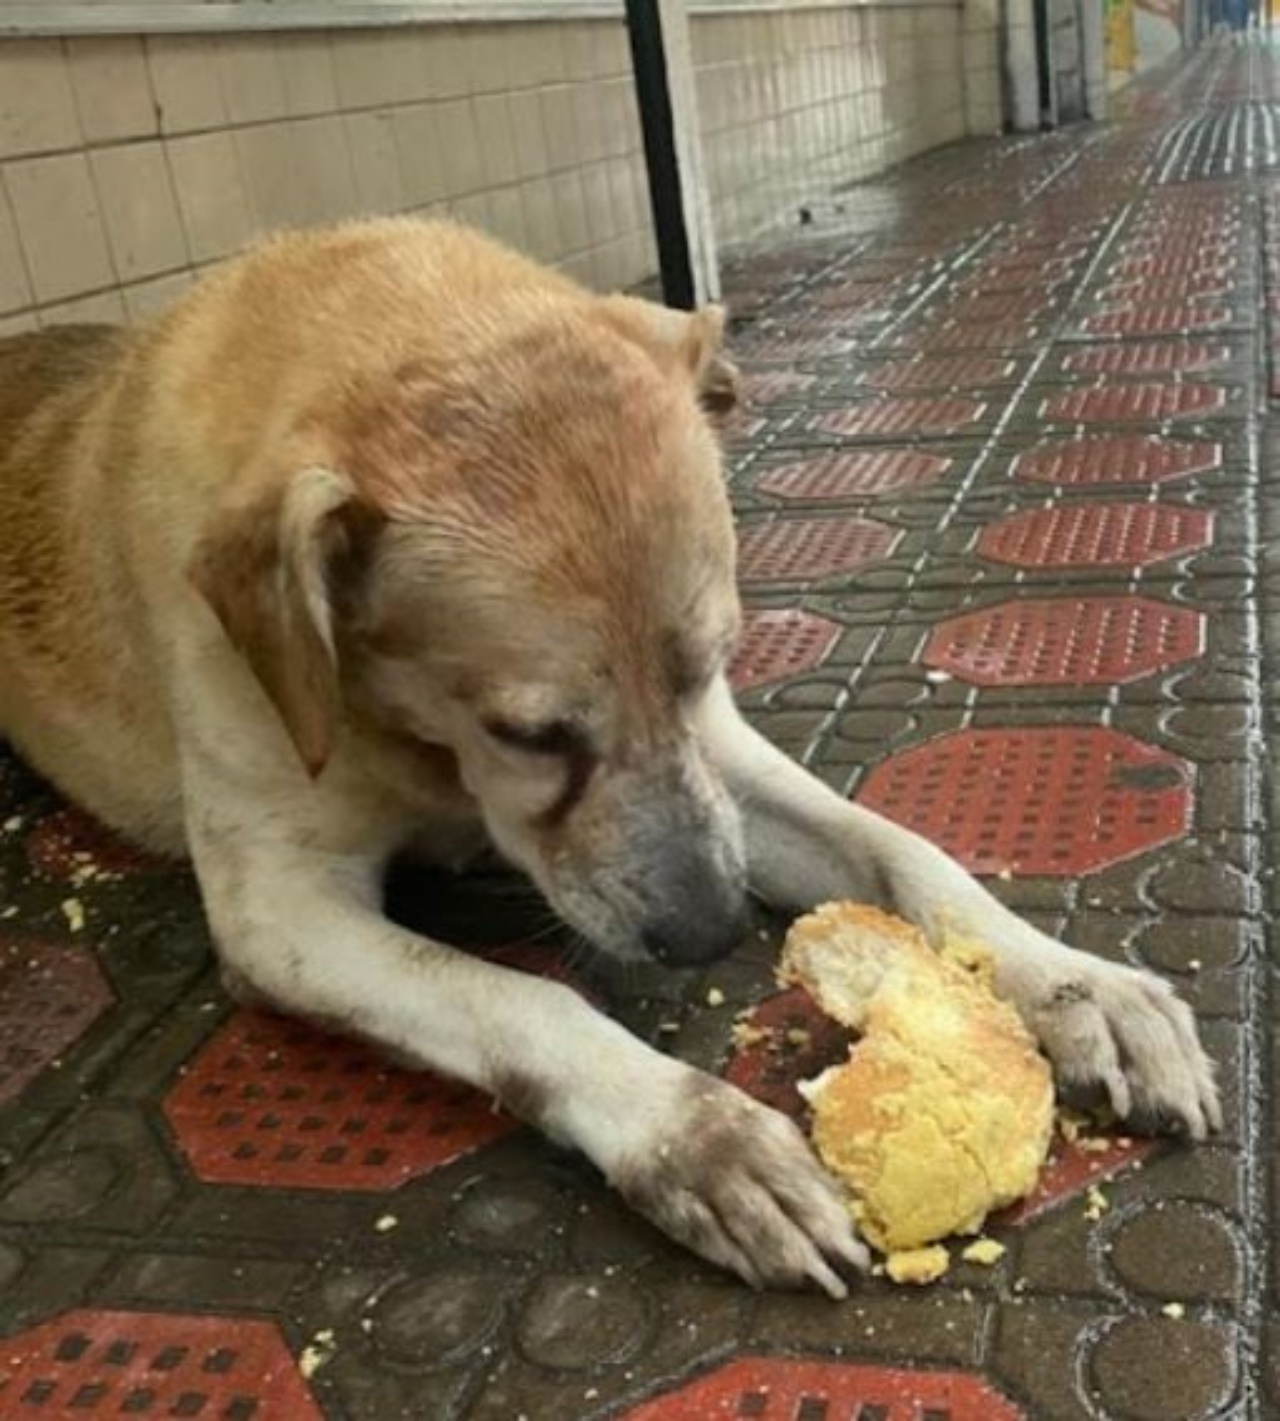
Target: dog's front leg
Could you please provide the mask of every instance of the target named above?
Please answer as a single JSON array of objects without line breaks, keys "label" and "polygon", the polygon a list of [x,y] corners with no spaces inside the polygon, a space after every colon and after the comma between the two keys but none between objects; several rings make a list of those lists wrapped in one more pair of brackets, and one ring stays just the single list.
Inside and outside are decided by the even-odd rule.
[{"label": "dog's front leg", "polygon": [[290,818],[246,794],[242,810],[206,783],[189,818],[192,851],[220,954],[234,978],[281,1009],[334,1024],[392,1051],[398,1058],[449,1074],[484,1090],[560,1142],[583,1150],[632,1204],[675,1238],[759,1286],[797,1286],[815,1282],[837,1297],[847,1292],[837,1269],[867,1263],[837,1194],[793,1123],[726,1084],[652,1050],[562,985],[491,964],[402,930],[380,913],[380,858],[290,827]]},{"label": "dog's front leg", "polygon": [[982,939],[996,954],[997,989],[1017,1006],[1066,1085],[1104,1086],[1119,1116],[1160,1119],[1199,1138],[1222,1123],[1213,1069],[1200,1044],[1191,1012],[1162,978],[1098,959],[1055,941],[1013,914],[949,857],[917,835],[845,800],[770,744],[743,720],[723,682],[709,697],[702,718],[702,741],[744,814],[751,886],[764,900],[784,909],[806,910],[825,900],[850,897],[875,902],[919,925],[936,945],[948,930]]}]

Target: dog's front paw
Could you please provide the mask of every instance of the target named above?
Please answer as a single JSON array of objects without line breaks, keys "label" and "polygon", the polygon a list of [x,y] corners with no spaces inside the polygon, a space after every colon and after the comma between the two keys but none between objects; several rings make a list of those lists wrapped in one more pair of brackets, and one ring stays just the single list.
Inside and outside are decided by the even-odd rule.
[{"label": "dog's front paw", "polygon": [[1066,1087],[1103,1087],[1117,1115],[1140,1124],[1158,1125],[1185,1132],[1198,1141],[1222,1126],[1222,1112],[1213,1064],[1201,1046],[1192,1012],[1167,983],[1150,973],[1067,951],[1026,983],[1017,1003],[1054,1067],[1059,1083]]},{"label": "dog's front paw", "polygon": [[671,1236],[713,1262],[729,1268],[756,1287],[798,1288],[816,1284],[836,1299],[847,1296],[847,1286],[837,1269],[866,1270],[869,1260],[833,1181],[823,1171],[795,1123],[723,1082],[690,1070],[643,1152],[631,1152],[612,1173],[613,1181],[630,1204]]}]

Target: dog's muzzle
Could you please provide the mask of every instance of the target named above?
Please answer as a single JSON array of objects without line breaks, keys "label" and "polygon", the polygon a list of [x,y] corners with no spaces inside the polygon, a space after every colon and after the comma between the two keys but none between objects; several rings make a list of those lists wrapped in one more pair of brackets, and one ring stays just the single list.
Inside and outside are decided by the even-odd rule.
[{"label": "dog's muzzle", "polygon": [[709,853],[674,845],[664,851],[650,885],[653,902],[639,929],[643,949],[658,962],[674,967],[711,963],[727,956],[741,944],[748,930],[749,918],[744,875],[714,861]]}]

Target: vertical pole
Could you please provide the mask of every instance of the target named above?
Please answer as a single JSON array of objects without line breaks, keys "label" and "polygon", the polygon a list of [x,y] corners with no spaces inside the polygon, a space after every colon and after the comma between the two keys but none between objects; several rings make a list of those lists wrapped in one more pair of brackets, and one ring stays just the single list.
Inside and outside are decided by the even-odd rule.
[{"label": "vertical pole", "polygon": [[720,297],[719,273],[704,172],[689,29],[684,0],[626,0],[627,21],[645,151],[649,191],[665,301],[671,306],[686,310]]},{"label": "vertical pole", "polygon": [[1012,131],[1019,133],[1031,133],[1040,130],[1043,115],[1038,44],[1038,11],[1041,7],[1036,0],[1004,0],[1003,59],[1007,117]]},{"label": "vertical pole", "polygon": [[1079,18],[1081,37],[1081,56],[1084,90],[1084,112],[1086,117],[1093,120],[1104,120],[1107,114],[1108,88],[1105,0],[1082,0],[1079,10]]}]

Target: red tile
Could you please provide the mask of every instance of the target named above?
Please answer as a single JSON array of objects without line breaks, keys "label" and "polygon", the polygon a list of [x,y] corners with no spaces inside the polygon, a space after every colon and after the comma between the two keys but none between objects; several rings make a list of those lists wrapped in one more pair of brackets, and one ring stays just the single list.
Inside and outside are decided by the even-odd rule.
[{"label": "red tile", "polygon": [[1046,292],[1038,286],[1025,289],[1006,292],[989,289],[962,295],[947,302],[945,310],[963,320],[1006,321],[1019,318],[1028,319],[1041,315],[1046,305]]},{"label": "red tile", "polygon": [[995,357],[955,355],[885,363],[867,372],[862,383],[880,390],[942,390],[982,386],[1009,379],[1015,368],[1013,362]]},{"label": "red tile", "polygon": [[244,1318],[85,1309],[67,1313],[6,1339],[0,1350],[0,1411],[6,1417],[65,1421],[81,1417],[204,1417],[219,1421],[322,1421],[322,1414],[275,1324]]},{"label": "red tile", "polygon": [[1202,655],[1206,628],[1201,612],[1135,596],[1090,597],[1013,600],[941,621],[931,632],[921,658],[924,665],[951,673],[968,683],[985,686],[1060,686],[1128,683]]},{"label": "red tile", "polygon": [[742,692],[805,673],[821,665],[833,649],[843,630],[839,624],[812,613],[791,609],[748,610],[744,616],[742,636],[729,669],[729,680],[735,690]]},{"label": "red tile", "polygon": [[1174,303],[1117,311],[1100,312],[1089,316],[1083,322],[1083,329],[1096,334],[1137,335],[1178,334],[1218,328],[1229,324],[1231,317],[1230,309],[1222,306],[1193,303]]},{"label": "red tile", "polygon": [[725,1078],[754,1097],[800,1121],[808,1108],[798,1089],[798,1082],[811,1079],[846,1057],[851,1033],[823,1013],[806,991],[794,987],[765,999],[752,1010],[743,1023],[743,1043],[735,1049],[724,1071]]},{"label": "red tile", "polygon": [[962,730],[948,734],[887,759],[869,774],[858,796],[861,803],[918,832],[977,873],[1064,877],[1090,873],[1183,836],[1190,821],[1193,767],[1178,757],[1108,728],[1093,726]]},{"label": "red tile", "polygon": [[922,351],[991,350],[1020,349],[1036,341],[1042,332],[1037,324],[1023,321],[1007,322],[965,322],[951,319],[938,325],[914,344]]},{"label": "red tile", "polygon": [[1141,276],[1159,279],[1190,276],[1196,278],[1207,276],[1228,281],[1236,268],[1235,260],[1230,259],[1211,264],[1206,262],[1203,255],[1191,254],[1179,257],[1169,257],[1152,252],[1124,256],[1111,270],[1119,276]]},{"label": "red tile", "polygon": [[767,427],[767,421],[746,406],[739,406],[730,413],[723,426],[721,436],[726,447],[733,449],[745,449],[750,447]]},{"label": "red tile", "polygon": [[1053,1148],[1035,1191],[1019,1204],[997,1216],[994,1222],[1001,1227],[1021,1227],[1039,1218],[1069,1199],[1080,1195],[1090,1188],[1142,1164],[1158,1147],[1155,1141],[1122,1136],[1106,1138],[1105,1147],[1086,1150],[1055,1137]]},{"label": "red tile", "polygon": [[1222,459],[1221,446],[1215,442],[1166,439],[1152,435],[1087,436],[1041,444],[1017,457],[1013,473],[1017,480],[1068,486],[1099,485],[1154,484],[1219,469]]},{"label": "red tile", "polygon": [[1126,375],[1148,375],[1198,372],[1222,365],[1230,359],[1230,349],[1225,346],[1200,343],[1163,342],[1140,344],[1118,344],[1090,347],[1074,351],[1063,361],[1063,368],[1074,373]]},{"label": "red tile", "polygon": [[707,1374],[681,1384],[623,1413],[622,1421],[824,1421],[970,1421],[1022,1421],[1023,1412],[980,1377],[963,1373],[748,1355],[720,1364]]},{"label": "red tile", "polygon": [[17,1097],[31,1081],[56,1062],[110,1006],[116,998],[91,949],[80,943],[0,939],[0,1105]]},{"label": "red tile", "polygon": [[976,548],[981,557],[1013,566],[1047,568],[1144,566],[1208,547],[1212,540],[1213,516],[1210,511],[1165,504],[1141,503],[1068,503],[1021,513],[983,529]]},{"label": "red tile", "polygon": [[1176,227],[1151,228],[1145,231],[1137,231],[1118,247],[1117,254],[1120,258],[1141,257],[1172,263],[1200,255],[1206,267],[1235,261],[1239,247],[1239,234],[1215,224],[1181,224]]},{"label": "red tile", "polygon": [[1098,303],[1106,307],[1155,305],[1229,298],[1232,293],[1232,284],[1227,279],[1204,273],[1175,277],[1157,278],[1150,275],[1111,281],[1098,291]]},{"label": "red tile", "polygon": [[119,838],[95,819],[75,808],[69,807],[48,815],[35,826],[25,844],[28,861],[33,869],[45,877],[57,880],[84,878],[114,879],[140,873],[152,873],[174,868],[174,863],[149,855]]},{"label": "red tile", "polygon": [[767,405],[777,401],[801,395],[815,383],[817,377],[789,372],[774,372],[746,376],[743,381],[744,398],[750,403]]},{"label": "red tile", "polygon": [[303,1023],[255,1012],[238,1011],[195,1056],[164,1102],[164,1112],[194,1173],[205,1181],[224,1184],[345,1190],[389,1190],[425,1174],[510,1132],[517,1124],[482,1093],[434,1074],[395,1069],[363,1045],[324,1034]]},{"label": "red tile", "polygon": [[1046,419],[1083,423],[1158,422],[1214,412],[1225,408],[1228,393],[1221,386],[1187,382],[1135,382],[1096,388],[1071,390],[1046,399],[1041,406],[1041,416]]},{"label": "red tile", "polygon": [[762,335],[756,342],[744,343],[744,348],[752,360],[786,362],[809,359],[819,359],[849,354],[853,348],[853,340],[832,334],[788,334],[779,332]]},{"label": "red tile", "polygon": [[818,501],[871,496],[927,486],[944,476],[954,461],[940,455],[905,449],[872,449],[854,452],[824,453],[768,470],[756,481],[760,491],[795,501]]},{"label": "red tile", "polygon": [[977,423],[985,413],[986,405],[976,400],[953,397],[901,397],[864,401],[847,409],[829,414],[819,419],[818,428],[831,433],[854,436],[894,436],[906,433],[923,434],[943,434],[957,431]]},{"label": "red tile", "polygon": [[739,576],[744,583],[817,580],[843,573],[848,573],[891,554],[902,532],[876,520],[853,517],[782,519],[743,525],[739,530]]},{"label": "red tile", "polygon": [[836,286],[824,288],[815,292],[812,299],[818,306],[847,312],[862,311],[887,298],[895,283],[891,280],[848,281]]},{"label": "red tile", "polygon": [[1026,272],[1030,271],[1044,278],[1052,279],[1073,276],[1079,269],[1084,256],[1080,250],[1059,250],[1054,247],[1037,245],[1018,249],[996,249],[969,269],[967,280],[982,279],[993,289],[1000,289],[1006,276],[1013,276],[1015,287],[1024,281]]}]

